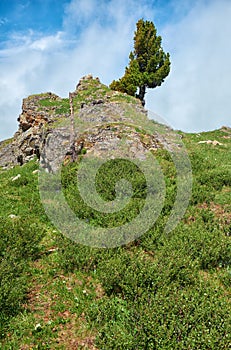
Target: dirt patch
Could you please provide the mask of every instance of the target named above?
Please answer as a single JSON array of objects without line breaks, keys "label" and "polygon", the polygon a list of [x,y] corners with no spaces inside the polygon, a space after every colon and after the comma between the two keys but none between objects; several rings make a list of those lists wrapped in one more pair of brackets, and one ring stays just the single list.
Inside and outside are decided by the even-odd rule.
[{"label": "dirt patch", "polygon": [[216,203],[212,202],[208,205],[207,203],[203,203],[199,205],[198,206],[199,209],[207,209],[212,211],[216,218],[217,217],[223,224],[227,225],[231,224],[231,212],[227,210],[226,206],[223,206],[219,204],[214,204]]},{"label": "dirt patch", "polygon": [[230,210],[227,210],[226,206],[221,206],[223,205],[216,204],[213,202],[211,202],[209,208],[214,214],[222,223],[226,225],[230,225],[231,223],[231,214]]},{"label": "dirt patch", "polygon": [[220,205],[213,203],[210,204],[210,209],[215,215],[217,217],[223,220],[221,221],[224,221],[224,224],[231,224],[231,212],[226,211],[225,208]]},{"label": "dirt patch", "polygon": [[[57,335],[56,343],[68,350],[82,349],[97,350],[94,344],[95,339],[95,335],[90,332],[90,331],[86,329],[86,321],[83,313],[80,317],[76,318],[71,318],[69,322],[64,325],[61,325],[59,331]],[[67,317],[69,318],[70,316],[67,311],[61,314],[63,318]],[[76,335],[77,331],[80,332],[81,329],[81,335]]]},{"label": "dirt patch", "polygon": [[[33,313],[35,329],[38,325],[42,329],[48,325],[54,324],[51,332],[51,336],[47,339],[54,349],[68,349],[66,350],[82,349],[97,350],[94,344],[95,336],[92,331],[87,328],[87,323],[84,312],[80,315],[70,311],[71,309],[71,300],[63,300],[62,289],[59,292],[59,282],[65,286],[70,293],[74,292],[76,289],[83,289],[83,293],[89,294],[93,292],[96,299],[101,298],[104,293],[103,289],[100,284],[95,282],[90,276],[83,276],[83,279],[79,278],[74,273],[64,274],[60,273],[52,277],[47,275],[47,266],[43,266],[43,261],[34,261],[34,267],[44,271],[44,276],[39,275],[38,278],[34,278],[32,287],[27,297],[27,302],[24,306],[29,312]],[[60,303],[65,307],[64,311],[59,311],[56,306]],[[24,344],[20,349],[24,350],[31,348],[31,345]],[[31,340],[31,344],[33,344],[33,330],[30,335]],[[55,279],[57,282],[57,287],[54,283]],[[40,281],[44,279],[44,284]]]}]

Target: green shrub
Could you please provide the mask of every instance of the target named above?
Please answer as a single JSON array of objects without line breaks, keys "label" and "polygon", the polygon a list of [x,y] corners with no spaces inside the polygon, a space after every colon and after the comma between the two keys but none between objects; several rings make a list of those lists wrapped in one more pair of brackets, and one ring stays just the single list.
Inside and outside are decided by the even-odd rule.
[{"label": "green shrub", "polygon": [[32,260],[37,258],[40,251],[39,243],[43,235],[43,228],[37,224],[31,222],[30,218],[20,219],[3,219],[2,217],[1,224],[0,257],[0,311],[1,309],[0,318],[0,331],[3,332],[5,323],[14,315],[20,311],[21,305],[25,299],[28,286],[28,282],[29,262]]},{"label": "green shrub", "polygon": [[198,180],[201,185],[209,184],[209,186],[212,186],[216,191],[220,191],[221,190],[223,186],[231,186],[231,171],[228,171],[228,168],[227,170],[218,168],[219,169],[213,169],[206,172],[204,172],[198,176]]}]

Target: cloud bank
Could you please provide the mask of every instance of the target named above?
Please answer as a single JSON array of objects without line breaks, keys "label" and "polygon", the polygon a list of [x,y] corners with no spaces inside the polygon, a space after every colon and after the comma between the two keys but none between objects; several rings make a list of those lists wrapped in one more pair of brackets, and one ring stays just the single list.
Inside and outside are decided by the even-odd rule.
[{"label": "cloud bank", "polygon": [[[128,56],[133,46],[133,35],[137,20],[142,17],[154,21],[162,40],[164,50],[170,52],[172,64],[170,75],[162,86],[147,93],[147,107],[160,115],[171,125],[175,128],[187,131],[199,131],[217,128],[224,124],[230,125],[230,117],[231,103],[229,82],[231,77],[231,71],[229,67],[231,26],[231,4],[228,0],[198,1],[192,6],[190,1],[171,1],[164,5],[159,1],[141,1],[129,0],[125,2],[121,0],[102,1],[90,0],[74,0],[66,3],[63,14],[62,25],[52,33],[45,33],[29,28],[23,31],[11,32],[0,49],[0,140],[12,136],[17,129],[17,118],[21,108],[22,99],[30,94],[51,91],[62,96],[67,96],[69,91],[74,89],[80,77],[89,73],[99,77],[102,82],[107,84],[123,75],[124,69],[128,62]],[[180,7],[179,3],[185,4]]]},{"label": "cloud bank", "polygon": [[224,125],[231,126],[231,90],[230,86],[231,74],[230,62],[231,52],[231,45],[230,41],[231,33],[231,1],[198,1],[188,14],[179,22],[173,25],[166,26],[163,33],[165,40],[165,47],[171,54],[172,67],[170,75],[162,87],[148,93],[148,107],[167,119],[170,124],[176,128],[191,132],[216,129]]}]

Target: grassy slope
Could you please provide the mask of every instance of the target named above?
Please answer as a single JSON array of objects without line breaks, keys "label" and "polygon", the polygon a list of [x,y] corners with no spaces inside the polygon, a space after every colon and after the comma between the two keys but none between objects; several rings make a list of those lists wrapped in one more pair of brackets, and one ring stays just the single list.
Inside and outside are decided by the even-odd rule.
[{"label": "grassy slope", "polygon": [[[162,234],[162,227],[170,212],[175,192],[174,166],[166,153],[159,150],[157,156],[166,175],[168,185],[165,206],[161,215],[153,228],[133,244],[121,248],[104,250],[90,248],[74,244],[60,234],[51,224],[45,214],[39,199],[37,174],[32,172],[39,167],[35,160],[24,166],[0,172],[1,232],[0,249],[0,328],[1,334],[0,349],[170,349],[229,349],[231,345],[231,306],[230,302],[231,284],[231,200],[231,136],[229,132],[219,130],[213,132],[197,134],[183,134],[183,140],[188,150],[193,169],[193,194],[187,212],[176,229],[167,238]],[[75,200],[71,195],[74,182],[69,183],[76,169],[70,166],[64,170],[64,189],[71,206]],[[198,144],[199,140],[219,140],[223,145]],[[93,217],[86,207],[82,212],[83,217]],[[107,186],[105,190],[105,199],[112,194]],[[94,224],[100,224],[101,217],[94,217]],[[20,173],[20,178],[14,182],[10,179]],[[11,213],[17,216],[11,218]]]}]

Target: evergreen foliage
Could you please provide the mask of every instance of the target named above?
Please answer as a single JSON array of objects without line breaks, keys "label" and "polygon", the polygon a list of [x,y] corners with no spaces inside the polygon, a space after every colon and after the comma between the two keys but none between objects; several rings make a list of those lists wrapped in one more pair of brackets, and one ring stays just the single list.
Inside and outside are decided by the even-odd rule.
[{"label": "evergreen foliage", "polygon": [[[157,32],[153,22],[140,19],[136,25],[137,29],[134,36],[134,50],[130,53],[129,58],[130,59],[128,67],[126,67],[124,76],[117,81],[113,81],[110,86],[111,89],[121,91],[133,96],[135,96],[141,100],[143,105],[145,104],[144,97],[146,92],[146,88],[154,88],[161,85],[170,72],[170,54],[164,52],[161,46],[162,36],[157,36]],[[136,94],[137,88],[139,89],[138,94]]]}]

